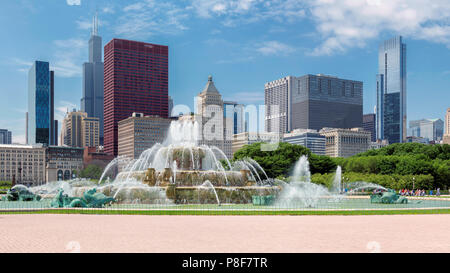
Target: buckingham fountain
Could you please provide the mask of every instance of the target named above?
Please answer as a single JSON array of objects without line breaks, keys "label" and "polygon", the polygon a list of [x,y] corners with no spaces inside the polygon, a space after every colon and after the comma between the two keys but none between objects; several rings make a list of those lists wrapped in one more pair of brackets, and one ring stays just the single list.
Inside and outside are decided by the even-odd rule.
[{"label": "buckingham fountain", "polygon": [[[231,163],[220,148],[199,144],[199,126],[196,121],[188,120],[182,121],[172,121],[165,142],[156,144],[143,152],[138,159],[131,160],[123,157],[118,157],[107,166],[97,185],[87,184],[73,187],[69,190],[72,195],[81,196],[86,190],[95,186],[99,192],[114,198],[117,203],[126,204],[217,204],[228,203],[239,204],[252,203],[252,196],[276,195],[281,189],[274,179],[269,179],[261,166],[255,161],[251,159],[245,159]],[[120,170],[113,180],[108,176],[115,168]]]},{"label": "buckingham fountain", "polygon": [[[302,155],[296,163],[289,182],[269,178],[262,167],[254,160],[250,158],[231,162],[220,148],[203,144],[199,141],[199,124],[192,120],[178,120],[171,123],[167,137],[163,143],[159,143],[144,151],[137,160],[119,156],[109,163],[98,182],[84,179],[76,179],[69,181],[50,182],[40,186],[28,188],[22,185],[17,185],[9,190],[1,203],[0,208],[20,208],[71,207],[102,208],[108,206],[119,208],[145,208],[205,204],[220,206],[233,204],[254,205],[265,205],[268,209],[337,208],[368,208],[384,206],[391,204],[404,206],[412,204],[416,206],[442,206],[439,202],[428,201],[420,202],[411,202],[392,191],[376,184],[364,182],[346,183],[345,190],[341,180],[342,170],[338,166],[332,183],[329,187],[312,183],[308,158]],[[354,196],[355,193],[375,190],[370,198]],[[450,202],[446,202],[444,206],[449,206]]]}]

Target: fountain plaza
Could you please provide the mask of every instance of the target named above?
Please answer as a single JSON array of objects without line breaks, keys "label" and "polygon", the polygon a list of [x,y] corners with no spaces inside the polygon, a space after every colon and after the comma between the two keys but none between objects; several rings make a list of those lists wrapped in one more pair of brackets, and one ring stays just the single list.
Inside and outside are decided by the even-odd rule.
[{"label": "fountain plaza", "polygon": [[[131,159],[124,157],[117,157],[108,164],[98,182],[84,179],[51,182],[40,186],[28,188],[22,185],[15,185],[0,202],[0,211],[81,208],[103,210],[201,210],[225,211],[229,210],[246,211],[327,210],[375,210],[406,209],[450,209],[450,198],[420,198],[411,197],[407,199],[379,185],[360,181],[346,184],[344,193],[341,177],[341,167],[337,168],[332,186],[328,188],[311,182],[308,158],[304,155],[296,162],[290,182],[269,178],[262,167],[252,158],[231,162],[219,148],[198,144],[198,124],[193,121],[172,121],[167,138],[163,143],[157,144],[142,153],[138,159]],[[364,190],[377,192],[370,197],[359,193]]]}]

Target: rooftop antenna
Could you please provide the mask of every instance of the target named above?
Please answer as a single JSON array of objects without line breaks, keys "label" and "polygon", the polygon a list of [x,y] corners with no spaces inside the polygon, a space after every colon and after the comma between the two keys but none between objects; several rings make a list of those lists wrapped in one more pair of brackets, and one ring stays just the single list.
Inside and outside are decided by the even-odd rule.
[{"label": "rooftop antenna", "polygon": [[97,36],[98,34],[98,13],[97,10],[93,19],[92,34],[93,36]]}]

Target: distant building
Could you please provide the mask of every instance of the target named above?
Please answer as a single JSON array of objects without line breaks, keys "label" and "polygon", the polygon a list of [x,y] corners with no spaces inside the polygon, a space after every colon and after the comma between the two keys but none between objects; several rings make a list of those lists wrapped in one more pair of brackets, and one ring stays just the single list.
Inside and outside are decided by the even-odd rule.
[{"label": "distant building", "polygon": [[100,123],[98,118],[96,117],[83,117],[81,121],[81,126],[82,134],[81,132],[82,143],[83,147],[99,147],[100,145]]},{"label": "distant building", "polygon": [[10,144],[0,144],[0,181],[12,181],[14,177],[17,184],[22,184],[34,186],[40,185],[46,183],[46,150],[43,144],[28,145]]},{"label": "distant building", "polygon": [[232,157],[233,127],[227,127],[228,124],[232,124],[232,117],[225,117],[223,111],[224,103],[221,95],[216,88],[213,81],[212,76],[208,76],[208,81],[203,91],[198,94],[197,99],[196,118],[200,120],[200,126],[202,134],[199,144],[203,144],[217,147],[224,152],[226,156],[230,158]]},{"label": "distant building", "polygon": [[376,115],[374,114],[367,114],[363,115],[363,129],[367,131],[371,132],[371,140],[372,142],[376,142],[377,138],[376,131]]},{"label": "distant building", "polygon": [[303,146],[309,149],[313,153],[319,155],[326,155],[325,146],[325,136],[319,134],[316,130],[306,129],[296,129],[291,132],[284,134],[283,138],[283,142],[287,142],[289,143]]},{"label": "distant building", "polygon": [[169,108],[168,101],[169,97],[168,90],[168,63],[169,51],[168,46],[118,39],[112,39],[104,48],[104,149],[106,153],[116,156],[118,155],[118,122],[131,116],[133,112],[143,113],[145,115],[157,115],[163,118],[168,118],[169,114]]},{"label": "distant building", "polygon": [[430,141],[440,142],[443,138],[444,126],[444,122],[440,119],[423,119],[419,120],[410,121],[409,126],[409,130],[408,135],[411,136],[420,137],[426,139]]},{"label": "distant building", "polygon": [[450,144],[450,108],[448,108],[446,113],[445,120],[445,133],[443,137],[443,143],[446,144]]},{"label": "distant building", "polygon": [[49,62],[35,61],[28,74],[28,120],[26,121],[27,125],[27,143],[32,144],[40,143],[46,145],[53,145],[56,143],[57,133],[55,126],[54,115],[54,72],[49,70]]},{"label": "distant building", "polygon": [[102,39],[98,34],[98,19],[95,15],[93,23],[91,34],[89,41],[89,61],[83,64],[83,82],[82,87],[83,91],[83,95],[81,99],[81,111],[86,112],[88,116],[97,118],[99,122],[99,145],[103,145],[103,131],[104,111],[103,113],[104,105],[104,64],[102,60]]},{"label": "distant building", "polygon": [[12,142],[12,132],[7,130],[8,129],[0,129],[0,144],[11,144]]},{"label": "distant building", "polygon": [[386,139],[391,143],[400,143],[406,141],[407,127],[407,101],[406,94],[407,90],[406,85],[407,81],[406,58],[406,46],[401,36],[387,40],[380,44],[379,48],[378,57],[379,70],[377,76],[377,111],[376,115],[377,119],[377,139]]},{"label": "distant building", "polygon": [[232,147],[232,152],[233,154],[246,145],[248,145],[259,142],[270,143],[272,143],[278,139],[279,135],[278,133],[266,133],[248,132],[244,132],[242,133],[236,134],[233,136]]},{"label": "distant building", "polygon": [[99,146],[99,139],[100,133],[99,126],[99,122],[98,118],[92,117],[88,117],[87,112],[76,111],[75,108],[72,112],[68,112],[65,117],[63,121],[63,125],[61,131],[61,144],[71,147],[95,147]]},{"label": "distant building", "polygon": [[54,146],[49,146],[46,150],[46,181],[48,182],[65,180],[69,180],[77,177],[76,171],[82,171],[83,165],[83,148],[70,147]]},{"label": "distant building", "polygon": [[224,117],[229,119],[230,125],[234,134],[239,134],[243,132],[245,132],[245,128],[244,105],[231,101],[224,101],[223,112],[224,110]]},{"label": "distant building", "polygon": [[142,153],[144,151],[150,148],[157,143],[162,143],[166,138],[168,129],[172,120],[172,119],[165,118],[158,116],[146,116],[142,113],[133,113],[131,117],[118,122],[118,156],[126,156],[133,159],[138,158]]},{"label": "distant building", "polygon": [[168,111],[168,116],[171,117],[172,117],[172,113],[173,107],[174,106],[173,103],[173,99],[170,95],[168,101],[168,103],[169,110]]},{"label": "distant building", "polygon": [[389,142],[386,140],[376,140],[375,142],[371,142],[370,147],[370,149],[379,149],[385,147],[389,145]]},{"label": "distant building", "polygon": [[89,165],[96,165],[102,167],[100,168],[105,168],[114,158],[114,156],[106,154],[97,147],[86,147],[84,148],[83,157],[83,163],[85,168]]},{"label": "distant building", "polygon": [[361,128],[344,129],[338,128],[325,128],[320,131],[320,134],[324,135],[326,139],[326,155],[332,157],[348,157],[367,151],[370,147],[371,141],[371,137],[370,132],[366,131]]},{"label": "distant building", "polygon": [[265,98],[266,112],[265,129],[269,132],[275,132],[286,133],[295,129],[310,129],[319,130],[325,127],[342,128],[362,127],[362,115],[363,83],[359,81],[347,80],[320,74],[318,75],[307,75],[299,77],[290,76],[274,81],[265,84]]},{"label": "distant building", "polygon": [[427,138],[420,137],[414,136],[408,136],[407,138],[406,136],[406,141],[404,142],[409,143],[414,143],[429,144],[430,142],[431,141]]}]

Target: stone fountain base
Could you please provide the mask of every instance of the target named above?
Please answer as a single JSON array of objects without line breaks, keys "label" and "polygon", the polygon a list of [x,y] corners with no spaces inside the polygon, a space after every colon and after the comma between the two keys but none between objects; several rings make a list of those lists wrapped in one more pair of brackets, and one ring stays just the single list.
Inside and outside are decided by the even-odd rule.
[{"label": "stone fountain base", "polygon": [[253,185],[256,183],[251,175],[249,170],[233,171],[215,171],[193,170],[185,170],[173,171],[169,168],[160,171],[150,168],[146,171],[142,171],[124,172],[120,173],[116,179],[121,180],[126,180],[130,179],[142,182],[150,186],[158,186],[165,187],[170,184],[174,184],[177,186],[199,186],[208,181],[216,187],[226,186],[237,187],[241,187]]},{"label": "stone fountain base", "polygon": [[166,189],[166,196],[176,204],[217,204],[216,192],[221,204],[248,204],[252,203],[252,196],[256,196],[277,195],[281,189],[279,186],[270,186],[265,187],[255,186],[233,187],[225,187],[221,186],[212,188],[213,187],[202,187],[182,186],[178,187],[170,184]]}]

